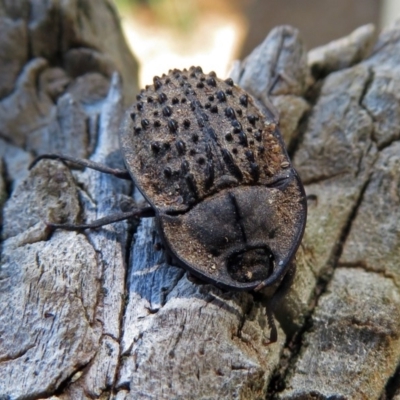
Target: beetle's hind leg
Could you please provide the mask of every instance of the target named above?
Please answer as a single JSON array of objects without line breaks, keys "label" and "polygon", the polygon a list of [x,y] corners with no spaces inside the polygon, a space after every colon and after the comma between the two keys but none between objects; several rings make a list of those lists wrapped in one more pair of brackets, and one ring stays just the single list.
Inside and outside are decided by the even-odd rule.
[{"label": "beetle's hind leg", "polygon": [[72,231],[79,231],[81,230],[98,228],[112,223],[132,218],[143,218],[154,217],[155,213],[152,207],[146,207],[142,208],[136,208],[131,210],[127,212],[123,212],[115,213],[100,219],[93,221],[90,223],[77,225],[71,224],[58,224],[48,223],[46,224],[51,230],[60,229]]},{"label": "beetle's hind leg", "polygon": [[[88,229],[94,229],[116,222],[132,218],[139,218],[154,217],[155,213],[152,207],[145,207],[141,208],[133,208],[126,212],[118,212],[99,219],[86,224],[65,224],[45,223],[51,230],[59,229],[74,231],[78,231]],[[41,159],[48,159],[59,160],[63,162],[67,162],[92,169],[109,174],[121,179],[132,180],[128,171],[127,170],[111,168],[105,165],[97,163],[92,161],[59,154],[43,154],[35,159],[29,167],[29,169],[33,168]]]},{"label": "beetle's hind leg", "polygon": [[128,171],[128,170],[121,169],[111,168],[105,165],[88,160],[84,159],[81,159],[65,155],[57,154],[44,154],[39,156],[33,161],[29,167],[31,170],[40,160],[45,159],[59,160],[63,162],[67,161],[73,164],[89,168],[105,173],[110,174],[118,178],[128,180],[132,180]]},{"label": "beetle's hind leg", "polygon": [[270,336],[266,344],[267,345],[273,343],[277,341],[277,330],[274,317],[275,310],[285,296],[289,290],[293,283],[296,271],[296,263],[293,261],[289,269],[282,280],[272,297],[268,299],[265,305],[266,307],[266,314],[268,322],[270,329]]}]

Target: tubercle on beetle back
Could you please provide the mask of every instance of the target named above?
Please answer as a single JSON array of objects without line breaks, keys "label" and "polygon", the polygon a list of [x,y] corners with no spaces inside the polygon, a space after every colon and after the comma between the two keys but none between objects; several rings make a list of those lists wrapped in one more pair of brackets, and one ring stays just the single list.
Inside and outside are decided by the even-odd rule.
[{"label": "tubercle on beetle back", "polygon": [[[149,86],[140,94],[132,122],[133,135],[131,144],[140,159],[132,167],[139,180],[139,185],[153,197],[155,205],[172,207],[175,202],[180,208],[181,198],[187,204],[193,204],[193,187],[197,188],[197,202],[219,190],[215,182],[227,181],[223,176],[232,175],[231,184],[240,185],[267,184],[272,177],[282,169],[281,165],[289,162],[279,142],[273,134],[275,128],[271,121],[266,121],[248,94],[238,87],[229,79],[224,81],[217,78],[215,73],[205,74],[197,67],[192,67],[188,70],[173,70],[167,75],[153,79],[155,84]],[[179,161],[183,156],[189,164],[190,179],[179,179]],[[197,162],[203,153],[206,159],[212,157],[212,164]],[[256,155],[254,160],[249,161],[245,154],[248,149]],[[150,143],[149,151],[145,149],[146,143]],[[172,173],[164,174],[165,167]],[[164,147],[162,143],[169,143],[168,148]],[[138,132],[143,136],[135,137]]]}]

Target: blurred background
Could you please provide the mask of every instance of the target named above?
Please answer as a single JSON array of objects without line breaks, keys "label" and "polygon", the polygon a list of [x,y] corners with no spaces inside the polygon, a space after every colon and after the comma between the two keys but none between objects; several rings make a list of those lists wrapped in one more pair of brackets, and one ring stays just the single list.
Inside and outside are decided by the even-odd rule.
[{"label": "blurred background", "polygon": [[153,76],[165,73],[172,68],[186,68],[192,65],[201,65],[205,72],[213,70],[221,77],[227,76],[234,59],[244,58],[261,42],[273,27],[283,24],[289,24],[299,29],[308,49],[310,49],[346,35],[359,26],[368,23],[374,23],[380,30],[393,23],[400,15],[400,0],[114,0],[120,14],[127,39],[140,64],[140,86],[152,83]]}]

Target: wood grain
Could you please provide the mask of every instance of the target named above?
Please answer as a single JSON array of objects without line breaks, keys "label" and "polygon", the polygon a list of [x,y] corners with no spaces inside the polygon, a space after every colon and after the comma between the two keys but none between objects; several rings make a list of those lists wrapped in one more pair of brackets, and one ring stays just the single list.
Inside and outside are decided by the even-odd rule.
[{"label": "wood grain", "polygon": [[268,327],[260,296],[222,291],[215,287],[191,282],[182,269],[166,264],[153,219],[123,222],[83,233],[48,230],[45,222],[69,222],[90,221],[143,202],[130,183],[89,170],[72,169],[57,161],[42,161],[28,172],[28,166],[35,156],[50,151],[64,152],[120,168],[124,165],[119,153],[118,126],[124,107],[132,101],[137,92],[136,65],[121,35],[118,19],[109,0],[62,1],[17,1],[0,5],[0,56],[8,53],[9,67],[0,84],[0,204],[3,216],[0,273],[0,399],[265,399],[345,398],[350,399],[389,399],[399,395],[400,325],[400,214],[399,81],[400,28],[395,25],[375,38],[372,26],[360,29],[349,37],[307,54],[298,31],[290,27],[277,27],[247,59],[237,63],[232,75],[236,82],[266,106],[275,108],[272,118],[279,118],[294,163],[307,188],[309,215],[305,237],[297,257],[298,271],[294,286],[277,313],[279,342],[265,346]]}]

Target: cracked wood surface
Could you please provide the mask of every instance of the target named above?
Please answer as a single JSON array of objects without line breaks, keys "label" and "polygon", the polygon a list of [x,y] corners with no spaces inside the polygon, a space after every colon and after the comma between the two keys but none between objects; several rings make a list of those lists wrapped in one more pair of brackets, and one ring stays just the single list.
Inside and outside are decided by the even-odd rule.
[{"label": "cracked wood surface", "polygon": [[361,27],[348,37],[306,53],[298,31],[290,27],[277,27],[247,59],[236,64],[231,76],[280,119],[283,135],[307,190],[309,214],[305,237],[297,257],[298,272],[293,288],[276,314],[279,321],[279,341],[267,347],[263,342],[269,331],[260,300],[249,293],[233,293],[190,282],[183,270],[167,264],[162,251],[157,250],[159,241],[153,219],[125,222],[82,233],[57,231],[51,235],[43,221],[62,222],[89,221],[144,201],[127,182],[89,170],[69,169],[58,161],[41,161],[29,172],[27,167],[36,154],[59,151],[120,167],[124,164],[118,152],[118,124],[125,105],[133,100],[136,93],[136,68],[121,35],[118,20],[108,0],[35,1],[21,0],[0,5],[0,206],[2,210],[2,234],[0,276],[0,399],[44,398],[59,399],[259,399],[268,398],[291,399],[325,398],[368,399],[399,398],[400,322],[400,163],[399,128],[400,111],[399,84],[400,27],[394,26],[376,37],[373,26]]}]

